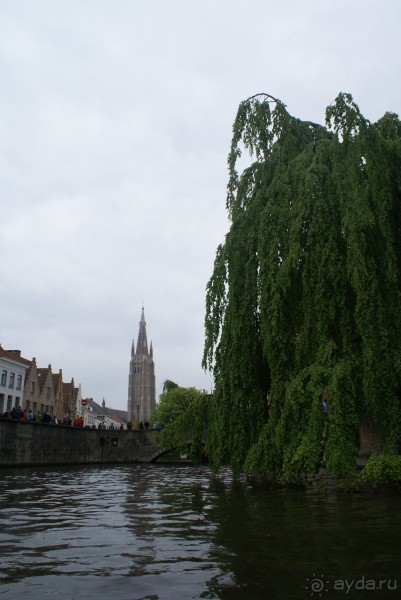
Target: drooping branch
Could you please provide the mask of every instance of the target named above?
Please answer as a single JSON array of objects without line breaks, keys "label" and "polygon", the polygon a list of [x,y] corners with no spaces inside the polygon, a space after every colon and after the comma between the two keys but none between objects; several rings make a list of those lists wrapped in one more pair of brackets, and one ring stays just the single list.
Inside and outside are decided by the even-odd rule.
[{"label": "drooping branch", "polygon": [[280,102],[281,104],[281,101],[271,95],[267,93],[261,92],[263,93],[258,93],[246,99],[245,102],[246,103],[256,98],[263,97],[265,98],[267,102],[273,103],[273,102],[277,103]]}]

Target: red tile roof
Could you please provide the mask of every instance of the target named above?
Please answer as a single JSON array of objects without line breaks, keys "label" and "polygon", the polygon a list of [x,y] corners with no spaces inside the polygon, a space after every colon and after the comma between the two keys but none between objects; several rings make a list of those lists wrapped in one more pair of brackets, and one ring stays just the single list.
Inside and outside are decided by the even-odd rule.
[{"label": "red tile roof", "polygon": [[0,357],[5,359],[14,361],[15,362],[20,363],[26,366],[31,366],[32,363],[33,362],[20,356],[15,352],[11,351],[4,350],[0,343]]}]

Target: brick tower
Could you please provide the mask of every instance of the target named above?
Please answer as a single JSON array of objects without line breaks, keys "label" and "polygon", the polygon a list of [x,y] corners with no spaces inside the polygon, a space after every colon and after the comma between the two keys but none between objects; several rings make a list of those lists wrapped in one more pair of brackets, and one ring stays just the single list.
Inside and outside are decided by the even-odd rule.
[{"label": "brick tower", "polygon": [[146,328],[146,323],[144,313],[144,308],[142,307],[141,319],[139,325],[139,331],[136,351],[132,341],[129,378],[128,399],[128,420],[133,422],[148,421],[155,407],[155,378],[152,342],[148,351]]}]

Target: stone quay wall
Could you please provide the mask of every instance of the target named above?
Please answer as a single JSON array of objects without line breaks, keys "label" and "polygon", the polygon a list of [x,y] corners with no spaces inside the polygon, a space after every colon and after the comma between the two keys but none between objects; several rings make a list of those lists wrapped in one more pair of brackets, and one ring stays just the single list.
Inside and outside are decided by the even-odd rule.
[{"label": "stone quay wall", "polygon": [[[46,465],[94,464],[111,463],[147,463],[156,462],[164,456],[163,462],[177,462],[177,456],[172,455],[158,444],[157,437],[158,430],[106,430],[90,429],[4,419],[0,418],[0,467]],[[379,428],[368,419],[360,428],[360,447],[357,459],[358,466],[363,466],[370,455],[384,449]]]},{"label": "stone quay wall", "polygon": [[112,463],[149,463],[154,462],[166,452],[160,447],[157,441],[157,430],[96,430],[41,423],[24,422],[0,418],[0,467],[47,465],[93,464]]}]

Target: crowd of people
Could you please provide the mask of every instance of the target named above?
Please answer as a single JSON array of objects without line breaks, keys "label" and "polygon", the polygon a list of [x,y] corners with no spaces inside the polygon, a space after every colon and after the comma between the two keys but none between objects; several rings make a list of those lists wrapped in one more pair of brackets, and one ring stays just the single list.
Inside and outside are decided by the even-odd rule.
[{"label": "crowd of people", "polygon": [[[72,421],[69,417],[65,416],[62,420],[58,419],[54,416],[49,415],[46,411],[43,414],[39,412],[36,416],[31,410],[23,409],[19,406],[13,407],[10,411],[6,411],[0,416],[4,419],[9,419],[22,421],[35,422],[39,422],[58,425],[59,424],[71,426],[71,425],[78,426],[80,425],[76,421]],[[81,425],[83,425],[83,420]]]},{"label": "crowd of people", "polygon": [[143,430],[149,428],[149,421],[141,421],[138,423],[130,421],[126,424],[122,423],[118,425],[111,422],[108,426],[103,422],[99,422],[98,425],[93,424],[90,426],[84,424],[83,416],[77,414],[73,421],[67,414],[62,420],[50,415],[46,412],[35,415],[31,410],[23,409],[19,406],[17,407],[13,407],[10,411],[6,411],[0,416],[4,419],[10,419],[22,421],[37,422],[59,425],[78,427],[84,427],[93,429],[124,430],[140,429]]},{"label": "crowd of people", "polygon": [[[27,421],[38,421],[36,420],[47,422],[49,422],[53,419],[46,413],[43,415],[38,415],[39,418],[33,414],[31,410],[28,411],[27,409],[23,410],[20,406],[16,407],[12,407],[11,411],[6,411],[2,414],[2,418],[7,418],[16,420]],[[50,418],[50,421],[47,420],[47,417],[44,421],[45,415]]]}]

